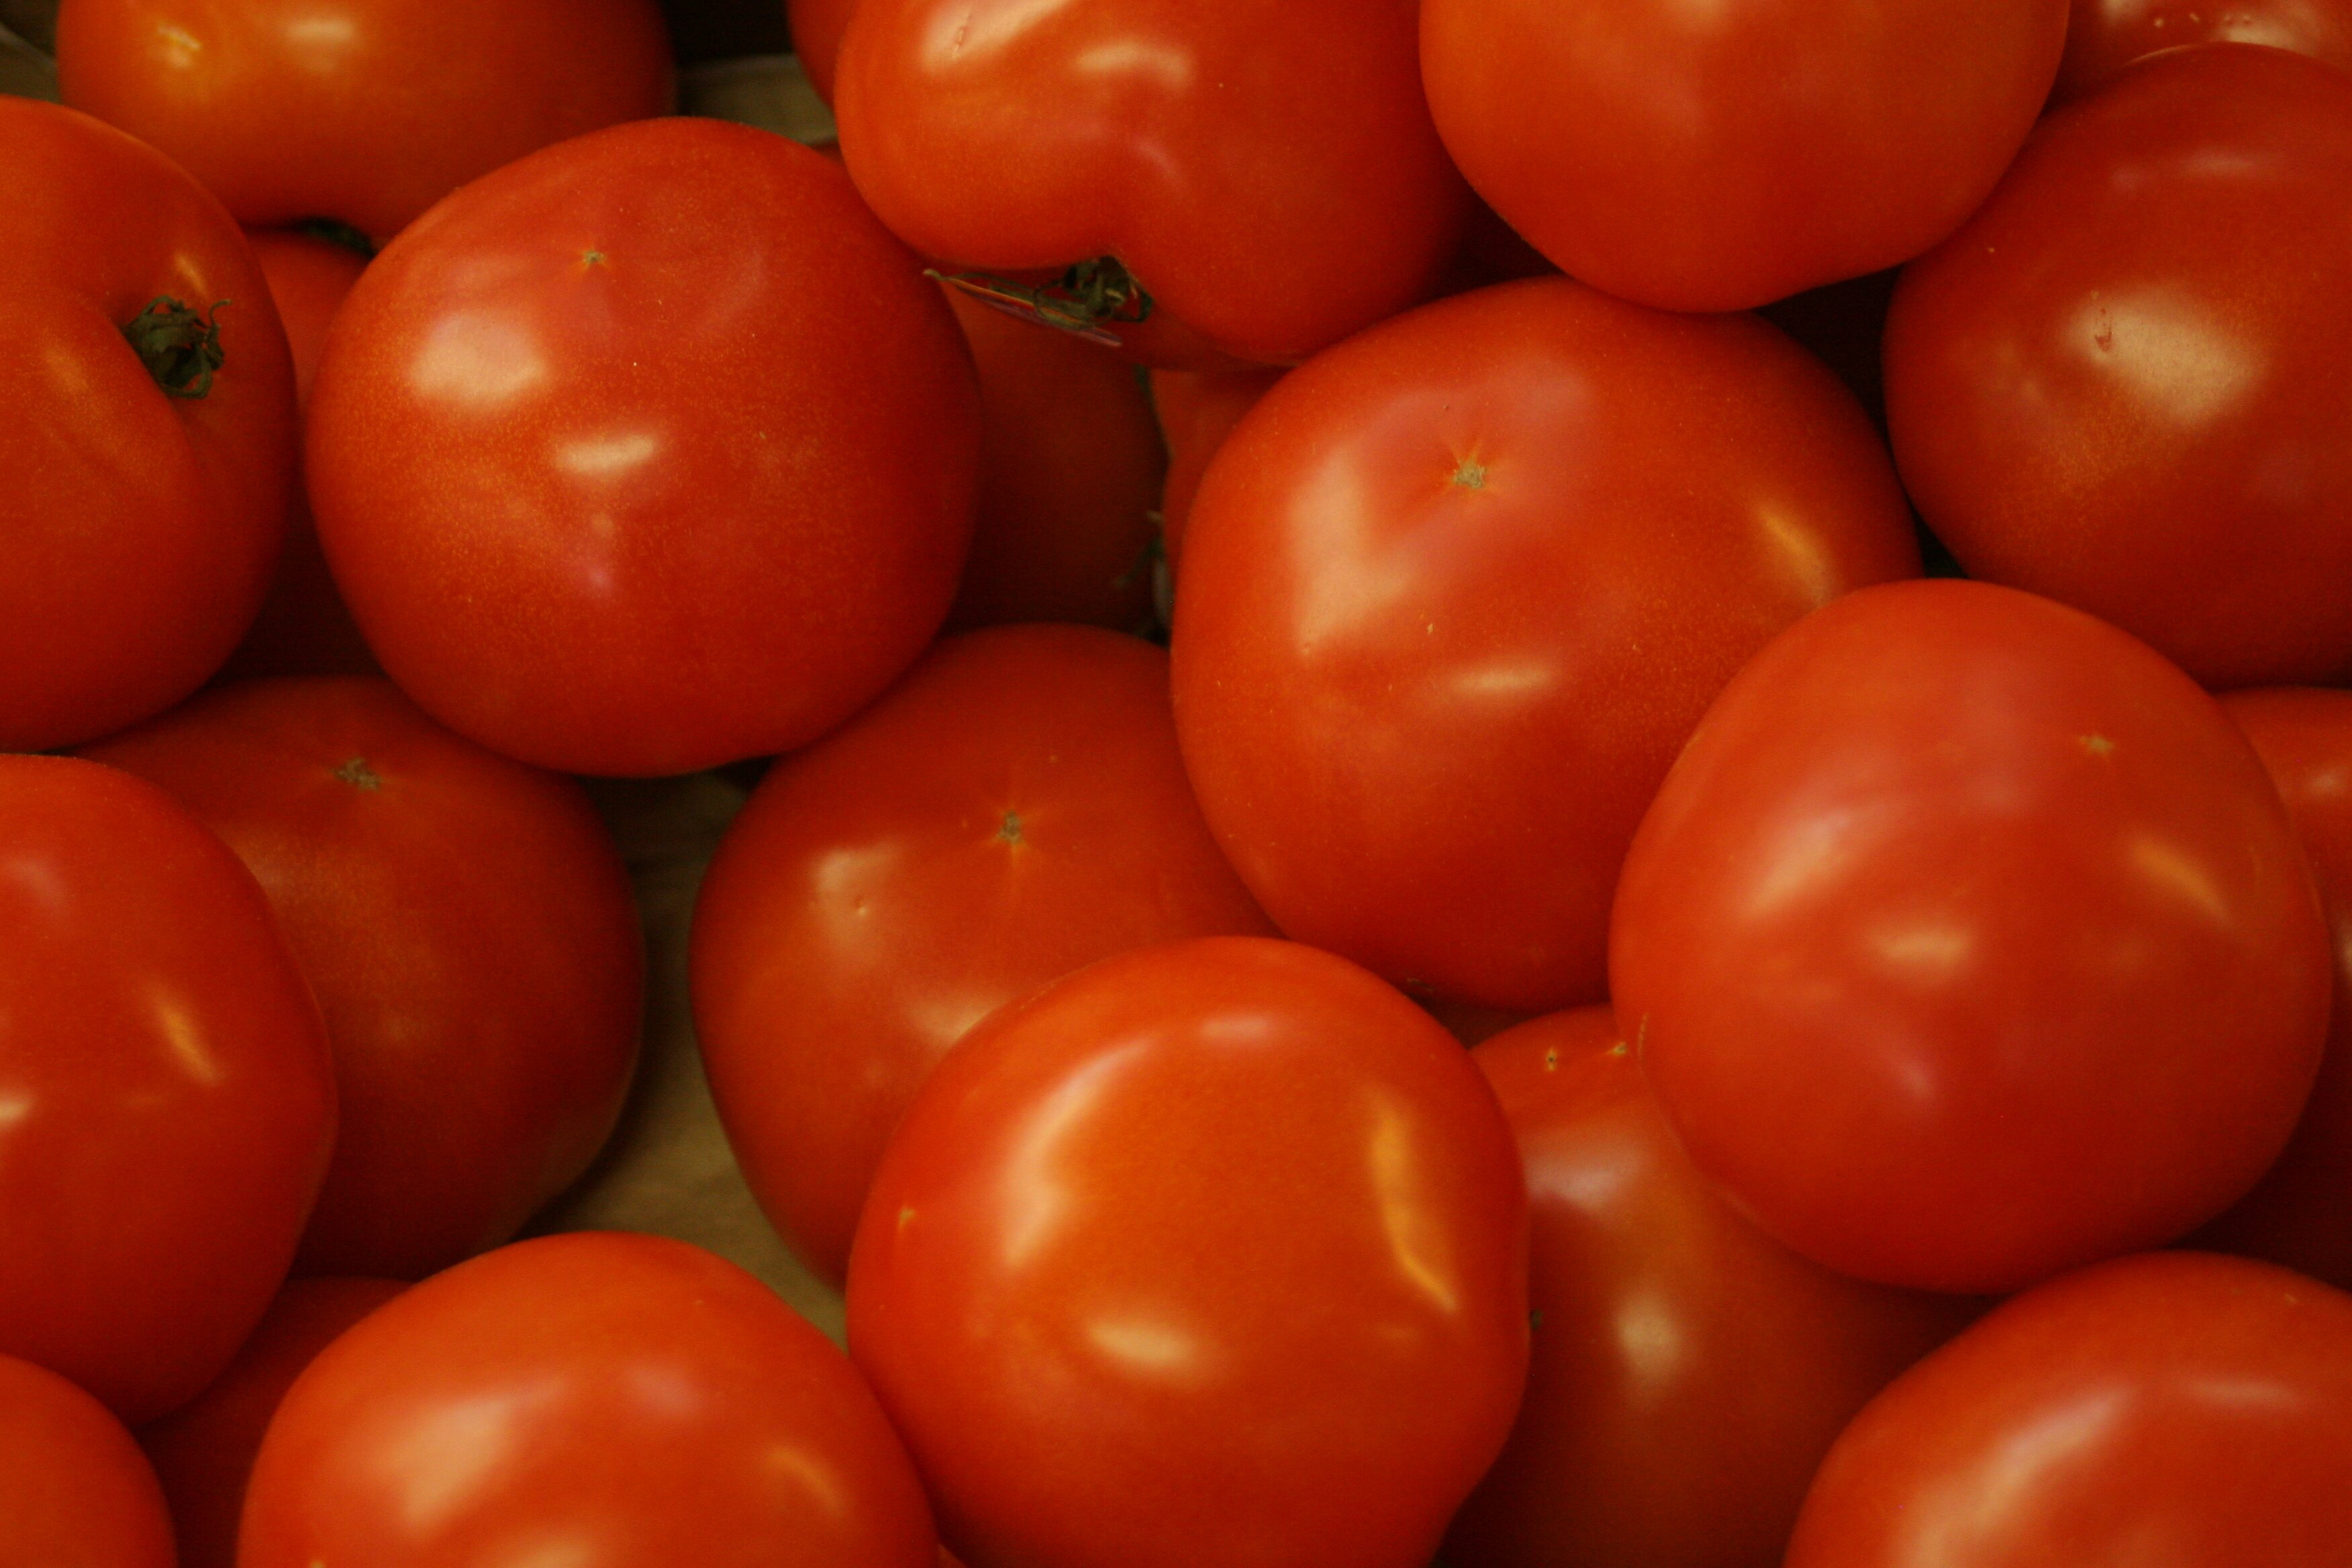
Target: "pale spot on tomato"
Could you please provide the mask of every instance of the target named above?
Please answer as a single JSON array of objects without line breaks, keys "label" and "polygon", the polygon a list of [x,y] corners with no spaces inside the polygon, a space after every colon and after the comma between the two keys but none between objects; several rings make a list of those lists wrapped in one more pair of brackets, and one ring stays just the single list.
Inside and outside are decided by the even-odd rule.
[{"label": "pale spot on tomato", "polygon": [[373,792],[382,789],[382,778],[369,765],[364,758],[354,756],[337,768],[334,775],[342,782],[361,790]]}]

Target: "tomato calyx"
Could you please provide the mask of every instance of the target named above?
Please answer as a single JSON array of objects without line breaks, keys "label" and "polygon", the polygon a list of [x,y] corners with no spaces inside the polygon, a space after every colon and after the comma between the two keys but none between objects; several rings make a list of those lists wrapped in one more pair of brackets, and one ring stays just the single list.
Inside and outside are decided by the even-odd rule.
[{"label": "tomato calyx", "polygon": [[217,312],[231,301],[217,301],[203,315],[173,296],[157,296],[121,330],[163,394],[176,398],[201,399],[209,395],[215,375],[226,363],[217,328]]},{"label": "tomato calyx", "polygon": [[1108,328],[1112,325],[1139,325],[1151,319],[1155,302],[1116,257],[1105,256],[1072,265],[1052,282],[1033,287],[987,274],[926,269],[926,275],[1008,313],[1111,347],[1120,347],[1122,340]]}]

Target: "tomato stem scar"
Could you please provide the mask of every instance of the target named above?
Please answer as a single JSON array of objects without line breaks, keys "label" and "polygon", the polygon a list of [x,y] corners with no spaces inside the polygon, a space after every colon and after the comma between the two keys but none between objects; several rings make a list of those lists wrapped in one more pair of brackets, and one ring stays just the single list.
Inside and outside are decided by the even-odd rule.
[{"label": "tomato stem scar", "polygon": [[215,375],[226,363],[216,321],[218,311],[231,301],[216,301],[205,317],[171,295],[157,296],[121,330],[160,388],[169,396],[199,400],[209,395]]}]

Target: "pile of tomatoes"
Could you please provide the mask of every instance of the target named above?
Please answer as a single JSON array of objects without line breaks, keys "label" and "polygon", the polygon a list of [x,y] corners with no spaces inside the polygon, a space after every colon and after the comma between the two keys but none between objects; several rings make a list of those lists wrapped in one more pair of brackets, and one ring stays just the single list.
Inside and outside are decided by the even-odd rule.
[{"label": "pile of tomatoes", "polygon": [[[0,104],[0,1563],[17,1568],[2339,1568],[2352,1561],[2352,6],[2340,0],[798,0],[791,23],[838,147],[668,113],[673,61],[654,0],[62,0],[54,34],[64,103]],[[677,1240],[609,1231],[512,1238],[591,1164],[625,1111],[646,984],[628,875],[577,777],[756,777],[703,882],[690,935],[695,1031],[730,1143],[769,1221],[847,1300],[846,1355],[736,1266]]]}]

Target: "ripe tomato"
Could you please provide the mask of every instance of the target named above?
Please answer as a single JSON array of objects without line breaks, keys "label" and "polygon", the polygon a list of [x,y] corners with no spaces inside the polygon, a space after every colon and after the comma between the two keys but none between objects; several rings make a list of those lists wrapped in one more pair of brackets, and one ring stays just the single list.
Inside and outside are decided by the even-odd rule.
[{"label": "ripe tomato", "polygon": [[89,1394],[53,1371],[0,1353],[0,1562],[26,1568],[175,1568],[173,1525],[153,1473],[121,1422]]},{"label": "ripe tomato", "polygon": [[57,56],[63,99],[169,153],[248,224],[282,225],[314,216],[338,219],[383,241],[454,188],[542,146],[611,124],[667,112],[672,98],[668,41],[654,0],[501,0],[496,5],[454,5],[432,0],[66,0],[58,9]]},{"label": "ripe tomato", "polygon": [[2315,873],[2335,937],[2336,983],[2329,1038],[2320,1074],[2293,1140],[2278,1162],[2246,1197],[2198,1236],[2199,1245],[2269,1259],[2352,1290],[2352,693],[2310,689],[2273,689],[2231,694],[2221,704],[2252,743],[2277,784]]},{"label": "ripe tomato", "polygon": [[1150,644],[1090,628],[1037,626],[995,629],[942,642],[882,700],[830,737],[774,766],[730,830],[704,881],[692,928],[692,991],[698,1034],[715,1099],[747,1179],[772,1221],[822,1276],[842,1279],[861,1206],[891,1130],[936,1062],[982,1016],[1075,969],[1117,952],[1190,936],[1273,932],[1211,840],[1181,770],[1169,704],[1166,656]]},{"label": "ripe tomato", "polygon": [[1448,1516],[1499,1449],[1521,1395],[1528,1351],[1525,1194],[1517,1155],[1493,1095],[1456,1043],[1402,996],[1343,960],[1289,943],[1225,937],[1170,944],[1106,959],[995,1015],[940,1065],[894,1135],[861,1221],[847,1289],[850,1349],[915,1454],[954,1551],[974,1568],[1191,1568],[1202,1563],[1425,1568]]},{"label": "ripe tomato", "polygon": [[1424,0],[1420,47],[1429,104],[1447,149],[1482,197],[1566,273],[1627,299],[1688,311],[1741,309],[1895,265],[1934,246],[1981,202],[2034,123],[2061,58],[2068,0],[1715,0],[1698,6],[1610,0],[1564,6],[1549,0]]},{"label": "ripe tomato", "polygon": [[252,682],[220,688],[84,753],[160,784],[228,843],[260,881],[325,1015],[342,1110],[335,1153],[297,1258],[305,1272],[416,1279],[509,1238],[539,1205],[581,1173],[610,1132],[627,1089],[642,1026],[642,944],[629,883],[608,834],[578,785],[488,752],[434,725],[385,681],[352,677]]},{"label": "ripe tomato", "polygon": [[2327,62],[2340,69],[2352,69],[2352,4],[2345,0],[2232,0],[2225,5],[2204,0],[2073,0],[2066,47],[2053,98],[2061,103],[2098,90],[2129,64],[2158,51],[2200,43],[2234,42],[2281,47]]},{"label": "ripe tomato", "polygon": [[2135,633],[2211,687],[2352,679],[2352,77],[2280,51],[2231,45],[2184,50],[2137,65],[2097,95],[2050,116],[1989,203],[1942,247],[1906,268],[1889,314],[1885,348],[1889,419],[1898,467],[1925,519],[1972,574],[2064,600]]},{"label": "ripe tomato", "polygon": [[1625,865],[1610,939],[1616,1012],[1691,1157],[1769,1231],[1813,1259],[1866,1279],[1953,1290],[2011,1290],[2074,1265],[2172,1240],[2242,1194],[2284,1146],[2321,1058],[2332,966],[2316,895],[2278,796],[2252,750],[2214,701],[2141,643],[2065,606],[1981,583],[1923,582],[1865,590],[1812,615],[1757,656],[1709,710],[1642,825]]},{"label": "ripe tomato", "polygon": [[267,1427],[288,1389],[320,1352],[358,1321],[407,1288],[395,1280],[331,1278],[294,1279],[285,1286],[227,1370],[190,1404],[172,1416],[143,1427],[138,1437],[163,1486],[178,1546],[177,1568],[235,1568],[237,1529],[247,1480]]},{"label": "ripe tomato", "polygon": [[1151,371],[1150,395],[1170,457],[1160,503],[1162,549],[1171,570],[1178,564],[1192,502],[1212,458],[1238,422],[1286,373],[1267,366],[1221,372]]},{"label": "ripe tomato", "polygon": [[2187,1568],[2338,1568],[2352,1540],[2352,1298],[2282,1269],[2233,1258],[2168,1252],[2120,1259],[2055,1280],[2008,1302],[1904,1376],[1863,1412],[1832,1449],[1805,1503],[1786,1568],[2084,1568],[2089,1564],[2163,1564]]},{"label": "ripe tomato", "polygon": [[1454,1521],[1443,1555],[1451,1568],[1549,1568],[1577,1563],[1620,1568],[1776,1568],[1817,1463],[1848,1420],[1890,1379],[1962,1326],[1976,1304],[1856,1282],[1796,1257],[1734,1212],[1682,1154],[1604,1006],[1537,1018],[1474,1050],[1517,1134],[1530,1188],[1533,1348],[1528,1396],[1508,1446]]},{"label": "ripe tomato", "polygon": [[285,1397],[263,1443],[248,1490],[237,1568],[477,1568],[485,1563],[575,1563],[622,1568],[935,1568],[937,1546],[927,1507],[905,1451],[854,1370],[831,1343],[748,1273],[683,1242],[620,1233],[572,1233],[516,1244],[454,1267],[379,1309],[322,1352]]},{"label": "ripe tomato", "polygon": [[834,100],[834,84],[839,48],[856,0],[784,0],[792,45],[816,95],[830,106]]},{"label": "ripe tomato", "polygon": [[[0,536],[8,540],[9,567],[0,577],[0,751],[35,751],[78,743],[152,714],[189,693],[222,662],[256,614],[284,530],[294,455],[293,380],[284,336],[251,251],[219,204],[156,152],[81,114],[30,100],[0,97],[0,169],[6,170],[6,200],[0,203],[0,289],[12,321],[0,353],[10,413],[0,424]],[[151,337],[170,335],[152,310],[166,300],[192,312],[176,339],[141,350],[125,338],[135,320]],[[212,370],[204,366],[205,322],[217,330]]]},{"label": "ripe tomato", "polygon": [[1132,303],[1105,317],[1107,330],[1165,364],[1172,344],[1150,345],[1171,327],[1226,356],[1290,363],[1426,296],[1455,247],[1468,199],[1432,127],[1419,89],[1411,0],[1067,0],[1044,7],[1024,0],[867,0],[856,6],[842,41],[835,84],[842,151],[859,188],[886,224],[924,255],[991,273],[1066,267],[1111,256],[1153,303],[1145,325]]},{"label": "ripe tomato", "polygon": [[769,132],[709,121],[668,120],[616,128],[541,152],[467,186],[378,256],[346,301],[331,333],[310,415],[307,470],[321,539],[347,601],[387,671],[430,715],[496,751],[568,772],[651,774],[681,772],[803,745],[862,707],[921,651],[949,606],[971,525],[980,423],[970,361],[949,310],[909,254],[877,225],[835,163]]},{"label": "ripe tomato", "polygon": [[1179,738],[1205,816],[1248,887],[1286,934],[1361,962],[1394,982],[1489,1006],[1534,1011],[1600,999],[1610,899],[1627,842],[1675,753],[1718,688],[1778,630],[1843,591],[1919,570],[1906,511],[1885,453],[1853,400],[1815,361],[1753,319],[1673,317],[1556,279],[1503,286],[1433,304],[1374,329],[1293,372],[1246,416],[1214,459],[1192,509],[1177,594],[1172,668]]},{"label": "ripe tomato", "polygon": [[60,1371],[134,1424],[172,1410],[194,1395],[228,1363],[283,1278],[326,1165],[335,1130],[332,1070],[319,1012],[254,879],[220,842],[158,788],[113,769],[71,758],[0,756],[0,1350]]}]

